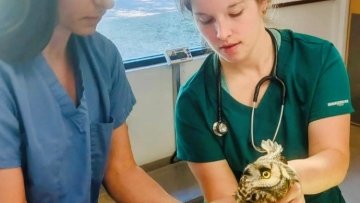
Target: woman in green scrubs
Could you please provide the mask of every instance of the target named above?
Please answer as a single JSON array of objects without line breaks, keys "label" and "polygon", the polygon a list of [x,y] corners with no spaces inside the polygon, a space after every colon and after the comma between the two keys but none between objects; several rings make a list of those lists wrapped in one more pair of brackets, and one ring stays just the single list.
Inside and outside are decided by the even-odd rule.
[{"label": "woman in green scrubs", "polygon": [[[268,33],[265,28],[264,19],[265,13],[271,2],[266,0],[180,0],[182,6],[191,12],[201,34],[215,52],[209,55],[199,70],[181,87],[176,106],[176,140],[179,159],[188,161],[190,167],[201,187],[206,201],[231,201],[244,167],[262,155],[255,148],[260,146],[262,140],[273,139],[278,123],[281,110],[282,89],[278,82],[267,82],[261,86],[254,113],[253,128],[253,135],[251,135],[251,114],[255,87],[261,78],[270,74],[277,54],[276,74],[284,83],[286,88],[285,104],[280,126],[275,141],[282,145],[284,149],[283,153],[300,178],[300,183],[293,185],[290,191],[280,202],[334,203],[345,202],[337,185],[344,179],[349,165],[349,142],[350,114],[353,110],[350,97],[348,76],[342,59],[335,47],[329,42],[318,38],[285,30],[270,29]],[[227,124],[228,131],[222,136],[217,136],[212,129],[218,118],[219,98],[217,92],[220,87],[222,120]],[[220,86],[217,81],[217,74],[220,69],[221,75]],[[276,43],[278,49],[274,49]]]}]

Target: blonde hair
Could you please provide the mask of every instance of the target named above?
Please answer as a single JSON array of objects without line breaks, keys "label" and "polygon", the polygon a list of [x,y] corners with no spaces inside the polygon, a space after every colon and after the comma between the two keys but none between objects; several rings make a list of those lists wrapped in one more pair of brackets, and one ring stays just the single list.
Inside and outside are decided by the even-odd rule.
[{"label": "blonde hair", "polygon": [[[187,11],[185,10],[192,12],[191,0],[178,0],[179,2],[180,8],[182,12]],[[272,2],[275,0],[266,0],[268,4],[268,6],[266,10],[263,12],[267,13],[265,12],[270,8],[274,8],[274,5],[273,7]],[[265,0],[255,0],[259,3]]]},{"label": "blonde hair", "polygon": [[[275,25],[274,20],[276,17],[276,2],[279,0],[254,0],[258,2],[256,3],[260,3],[263,1],[267,1],[267,8],[263,11],[262,11],[264,15],[263,19],[266,25],[274,26]],[[187,12],[185,11],[192,13],[192,9],[191,0],[177,0],[179,1],[180,11],[183,13]],[[270,10],[272,12],[267,12]]]}]

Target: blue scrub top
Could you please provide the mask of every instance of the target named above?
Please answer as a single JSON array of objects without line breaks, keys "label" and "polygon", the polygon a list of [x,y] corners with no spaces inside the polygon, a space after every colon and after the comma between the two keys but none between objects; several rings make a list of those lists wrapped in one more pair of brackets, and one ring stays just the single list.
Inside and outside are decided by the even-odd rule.
[{"label": "blue scrub top", "polygon": [[125,74],[123,63],[116,47],[107,39],[98,33],[87,37],[71,36],[68,46],[70,52],[75,74],[78,99],[78,105],[74,103],[58,80],[42,55],[24,64],[10,66],[0,62],[0,168],[7,168],[22,167],[24,175],[27,202],[59,202],[80,203],[97,202],[99,191],[103,178],[113,129],[124,123],[134,104],[135,99]]}]

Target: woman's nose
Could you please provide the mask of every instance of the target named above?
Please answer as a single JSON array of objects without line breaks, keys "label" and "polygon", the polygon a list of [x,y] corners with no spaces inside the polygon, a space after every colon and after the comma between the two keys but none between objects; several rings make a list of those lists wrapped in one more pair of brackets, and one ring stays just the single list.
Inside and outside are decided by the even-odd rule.
[{"label": "woman's nose", "polygon": [[231,32],[231,28],[227,22],[223,20],[224,21],[218,21],[215,26],[216,26],[217,38],[221,40],[225,40],[229,38],[227,37],[230,37],[232,33]]},{"label": "woman's nose", "polygon": [[104,9],[109,9],[113,7],[114,5],[114,0],[93,0],[96,5]]}]

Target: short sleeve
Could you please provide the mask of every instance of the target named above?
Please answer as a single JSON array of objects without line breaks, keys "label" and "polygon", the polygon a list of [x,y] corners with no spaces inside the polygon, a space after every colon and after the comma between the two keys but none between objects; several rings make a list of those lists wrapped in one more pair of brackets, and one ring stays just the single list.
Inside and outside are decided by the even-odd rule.
[{"label": "short sleeve", "polygon": [[0,78],[0,85],[3,87],[0,87],[0,168],[6,168],[21,167],[21,142],[19,126],[19,122],[16,116],[15,106],[13,101],[10,96],[9,91],[3,83],[3,78]]},{"label": "short sleeve", "polygon": [[175,115],[176,137],[177,156],[179,160],[184,160],[194,162],[209,162],[214,161],[221,160],[225,159],[221,145],[206,122],[208,117],[207,110],[205,106],[201,104],[203,103],[200,98],[204,98],[199,95],[195,96],[180,92],[179,95],[176,106]]},{"label": "short sleeve", "polygon": [[116,57],[115,59],[111,75],[112,82],[110,96],[111,114],[114,119],[114,128],[118,127],[125,122],[133,107],[136,101],[130,85],[125,73],[124,65],[121,57],[117,49],[113,51]]},{"label": "short sleeve", "polygon": [[325,51],[324,50],[323,64],[317,85],[315,90],[311,108],[309,122],[323,118],[328,117],[339,115],[346,114],[353,112],[351,101],[349,79],[345,66],[342,59],[340,55],[334,46],[331,43]]}]

